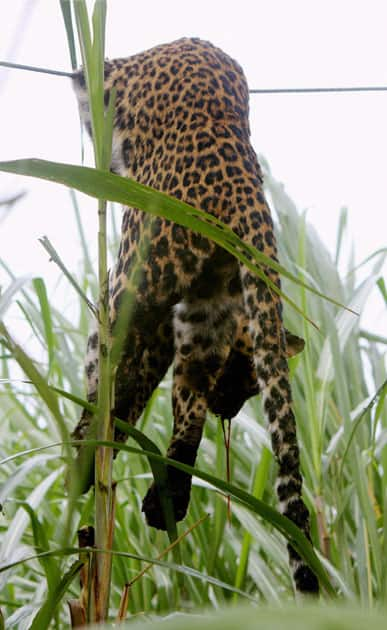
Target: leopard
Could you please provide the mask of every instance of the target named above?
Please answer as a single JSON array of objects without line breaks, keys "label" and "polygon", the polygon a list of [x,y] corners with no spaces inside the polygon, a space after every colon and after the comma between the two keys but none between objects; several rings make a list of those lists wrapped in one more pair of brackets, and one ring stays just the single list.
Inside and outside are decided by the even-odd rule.
[{"label": "leopard", "polygon": [[[168,369],[173,365],[172,401],[173,429],[166,457],[194,467],[208,410],[224,421],[233,419],[247,400],[261,392],[278,471],[276,488],[280,509],[311,540],[309,511],[303,499],[299,449],[289,375],[288,358],[301,350],[304,341],[284,328],[281,294],[272,287],[281,288],[279,273],[268,264],[262,268],[273,287],[230,253],[204,236],[164,217],[153,217],[138,208],[124,207],[121,237],[116,264],[110,275],[109,313],[112,339],[126,296],[131,294],[132,308],[125,324],[124,340],[116,369],[113,414],[133,427]],[[263,175],[250,138],[249,91],[244,72],[238,63],[214,45],[198,38],[183,38],[134,55],[104,62],[104,98],[106,108],[114,88],[115,95],[111,171],[171,196],[217,218],[248,244],[278,263],[277,246],[270,209],[263,191]],[[166,469],[176,522],[185,518],[190,500],[192,476],[170,465]],[[296,591],[316,595],[320,591],[317,577],[292,546],[288,545],[289,559]],[[98,332],[90,332],[85,362],[88,401],[97,400],[98,376]],[[156,482],[152,482],[141,505],[148,525],[163,530],[167,529]],[[85,75],[82,68],[72,75],[82,121],[91,136],[92,127]],[[72,436],[79,441],[87,438],[91,423],[90,413],[84,412]],[[115,441],[125,442],[127,435],[116,428]]]}]

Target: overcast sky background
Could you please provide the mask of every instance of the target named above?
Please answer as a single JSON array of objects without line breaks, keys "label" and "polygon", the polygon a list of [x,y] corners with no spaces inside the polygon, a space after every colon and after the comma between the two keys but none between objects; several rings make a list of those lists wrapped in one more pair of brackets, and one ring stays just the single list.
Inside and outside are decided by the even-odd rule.
[{"label": "overcast sky background", "polygon": [[[190,2],[170,0],[109,0],[106,51],[107,57],[127,56],[161,43],[185,36],[196,36],[209,40],[237,59],[244,69],[251,88],[376,85],[386,84],[387,52],[387,0],[202,0]],[[378,248],[387,246],[387,93],[367,94],[269,95],[251,96],[251,121],[253,145],[258,153],[265,156],[275,177],[282,182],[301,210],[308,209],[308,218],[329,248],[334,251],[340,206],[348,206],[350,233],[358,263]],[[0,70],[0,160],[36,157],[80,164],[79,122],[76,103],[69,80],[27,72]],[[52,288],[58,273],[37,241],[45,233],[72,269],[81,258],[74,217],[67,191],[47,183],[0,175],[0,199],[20,190],[28,191],[26,196],[0,224],[0,254],[17,276],[29,273],[44,276]],[[56,0],[15,0],[2,2],[0,32],[0,59],[70,71],[69,55],[59,4]],[[385,334],[387,325],[382,303],[375,293],[367,309],[367,326]],[[94,244],[96,239],[95,204],[82,197],[83,214]]]}]

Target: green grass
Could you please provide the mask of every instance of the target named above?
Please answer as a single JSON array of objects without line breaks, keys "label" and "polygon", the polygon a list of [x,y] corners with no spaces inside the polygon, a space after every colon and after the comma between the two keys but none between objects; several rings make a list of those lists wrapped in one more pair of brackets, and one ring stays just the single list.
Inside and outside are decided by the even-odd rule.
[{"label": "green grass", "polygon": [[[178,615],[163,622],[163,630],[179,630],[183,627],[187,630],[197,630],[204,627],[210,630],[235,630],[235,628],[242,627],[246,630],[311,630],[363,630],[367,627],[372,627],[373,630],[382,630],[385,626],[385,616],[380,612],[360,610],[355,611],[346,606],[333,607],[309,605],[307,604],[302,607],[288,606],[282,608],[265,606],[257,608],[244,606],[233,610],[226,609],[215,614],[205,611],[199,615],[190,617]],[[147,630],[154,627],[154,623],[150,621],[146,623],[128,623],[123,627]]]},{"label": "green grass", "polygon": [[[370,607],[385,601],[386,589],[384,508],[386,501],[386,388],[379,390],[386,377],[384,359],[385,347],[360,327],[358,318],[316,297],[289,283],[285,289],[321,327],[318,333],[288,307],[285,322],[292,331],[305,336],[308,345],[302,354],[291,360],[292,381],[305,481],[305,496],[311,510],[314,542],[328,556],[324,562],[341,599],[356,601]],[[285,542],[281,534],[237,502],[232,501],[232,523],[226,523],[226,497],[201,482],[195,481],[188,518],[179,527],[180,534],[206,514],[210,515],[180,543],[183,564],[200,572],[204,578],[185,577],[184,591],[177,588],[176,571],[156,565],[131,586],[128,609],[129,615],[150,614],[157,615],[217,606],[245,599],[218,583],[234,586],[257,601],[279,604],[293,599]],[[0,466],[2,515],[0,535],[0,564],[8,564],[48,549],[60,551],[47,562],[41,558],[20,564],[0,574],[1,606],[10,627],[17,627],[22,616],[30,617],[56,589],[76,557],[68,557],[59,549],[77,546],[76,530],[93,519],[94,505],[92,495],[80,498],[71,514],[70,532],[64,544],[69,503],[64,487],[64,472],[60,446],[56,448],[12,459]],[[44,348],[44,357],[35,364],[44,381],[83,398],[83,355],[87,331],[86,305],[80,299],[78,318],[68,322],[60,305],[54,305],[45,290],[43,279],[26,286],[9,277],[15,294],[4,293],[0,307],[20,309],[36,348]],[[269,173],[265,179],[277,212],[281,262],[301,274],[307,268],[308,281],[342,301],[361,309],[379,277],[383,252],[370,261],[366,278],[358,285],[353,273],[342,279],[325,248]],[[1,353],[2,459],[61,439],[60,424],[53,419],[59,411],[69,430],[76,423],[80,409],[62,396],[52,404],[28,384],[12,379],[20,373],[6,343]],[[115,551],[154,559],[169,545],[167,535],[146,527],[139,506],[152,476],[146,459],[122,452],[113,466],[117,487]],[[275,469],[259,399],[252,399],[232,423],[232,483],[275,507]],[[171,429],[170,379],[168,375],[151,400],[138,426],[164,453]],[[197,464],[198,468],[225,479],[225,456],[219,422],[209,416]],[[132,580],[144,565],[138,560],[117,554],[112,563],[111,617],[117,612],[124,584]],[[80,268],[89,273],[73,272],[77,282],[88,294],[96,282],[90,275],[88,255],[84,249]],[[63,602],[56,613],[56,627],[66,627],[67,609]],[[65,599],[78,597],[77,579],[69,583]],[[204,580],[207,574],[219,582],[212,584]]]}]

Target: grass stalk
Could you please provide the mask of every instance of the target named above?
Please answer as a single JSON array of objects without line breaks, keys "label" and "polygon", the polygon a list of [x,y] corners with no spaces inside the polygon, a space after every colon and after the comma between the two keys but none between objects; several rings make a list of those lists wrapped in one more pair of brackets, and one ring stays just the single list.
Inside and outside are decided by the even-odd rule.
[{"label": "grass stalk", "polygon": [[[305,347],[302,354],[302,360],[305,361],[305,368],[304,372],[306,376],[305,391],[306,389],[306,400],[311,428],[310,432],[311,446],[311,454],[317,485],[316,492],[319,493],[319,489],[321,476],[321,466],[320,447],[321,443],[320,426],[317,409],[316,402],[318,398],[313,377],[312,363],[310,355],[310,331],[308,326],[303,322],[303,334],[305,341]],[[302,269],[307,269],[306,238],[306,224],[305,215],[303,215],[303,219],[300,223],[299,253],[299,264]],[[305,288],[301,285],[300,293],[302,308],[306,314],[308,310],[307,296]]]},{"label": "grass stalk", "polygon": [[[117,622],[121,622],[125,620],[127,613],[129,598],[129,594],[132,587],[143,575],[153,567],[155,563],[147,563],[137,575],[124,585],[124,587],[117,616]],[[157,560],[161,560],[168,552],[172,550],[187,536],[197,527],[201,525],[208,517],[210,515],[206,514],[199,519],[185,531],[181,534],[157,556]]]},{"label": "grass stalk", "polygon": [[[94,152],[96,168],[106,171],[110,169],[113,114],[115,94],[111,94],[109,106],[106,114],[104,108],[104,51],[106,12],[106,2],[102,0],[95,2],[92,17],[92,31],[90,26],[86,3],[82,0],[73,3],[89,99],[92,123]],[[110,356],[109,289],[107,254],[107,201],[98,199],[98,279],[99,289],[98,312],[98,407],[96,427],[97,440],[113,441],[114,437],[114,426],[111,416],[113,383]],[[101,549],[112,549],[114,521],[114,491],[112,483],[112,472],[113,452],[111,448],[98,445],[95,451],[95,545]],[[112,555],[102,553],[95,556],[92,573],[92,590],[90,617],[91,621],[102,622],[108,618],[112,563]]]},{"label": "grass stalk", "polygon": [[[106,240],[106,202],[100,201],[98,205],[99,229],[98,239],[99,249],[98,255],[99,261],[99,353],[98,357],[99,365],[98,398],[97,435],[99,440],[113,440],[113,425],[111,419],[111,384],[109,326],[107,257]],[[109,548],[112,540],[113,506],[112,475],[112,449],[101,447],[97,447],[95,455],[95,534],[96,546],[100,548]],[[93,621],[102,621],[107,618],[110,586],[111,568],[111,555],[100,554],[95,557],[94,587],[93,592],[94,610]]]},{"label": "grass stalk", "polygon": [[[267,447],[262,448],[261,460],[256,469],[255,477],[253,485],[252,496],[261,500],[262,498],[272,458],[272,454]],[[242,589],[245,578],[247,572],[249,556],[252,539],[252,535],[246,531],[243,536],[240,555],[234,585],[238,589]],[[235,593],[233,595],[233,604],[237,603],[240,599],[239,594]]]}]

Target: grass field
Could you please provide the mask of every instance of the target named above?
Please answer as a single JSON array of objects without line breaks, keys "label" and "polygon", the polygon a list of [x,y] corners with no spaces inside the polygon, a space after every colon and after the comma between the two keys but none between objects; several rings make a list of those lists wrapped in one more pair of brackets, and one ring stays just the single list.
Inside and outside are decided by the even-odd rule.
[{"label": "grass field", "polygon": [[[386,422],[384,343],[359,326],[359,318],[301,290],[289,281],[284,288],[320,327],[319,333],[291,309],[286,309],[286,326],[306,339],[306,350],[291,362],[292,382],[305,482],[305,496],[312,513],[313,538],[340,597],[372,607],[376,602],[384,602],[386,594],[384,511],[385,502]],[[178,527],[180,534],[208,515],[181,543],[182,564],[202,573],[200,578],[186,574],[181,582],[173,569],[154,566],[131,586],[128,608],[131,615],[221,606],[225,602],[240,602],[247,598],[281,605],[294,597],[288,567],[285,540],[274,529],[236,502],[232,502],[232,523],[227,522],[227,498],[199,480],[195,481],[188,518]],[[55,589],[74,558],[64,554],[67,547],[77,547],[76,530],[93,520],[94,503],[92,493],[78,500],[71,516],[70,530],[62,540],[67,527],[68,501],[64,486],[64,463],[60,446],[39,452],[34,452],[3,462],[0,469],[2,514],[0,555],[2,564],[12,564],[39,551],[59,549],[58,555],[22,563],[0,573],[1,603],[10,627],[19,627],[20,619],[29,617]],[[78,316],[72,322],[63,317],[63,308],[50,302],[42,279],[37,279],[29,286],[21,286],[8,302],[5,291],[1,303],[4,311],[12,302],[30,329],[28,344],[41,359],[36,365],[46,382],[83,397],[83,357],[88,325],[86,307],[80,299]],[[330,255],[270,174],[266,175],[267,186],[278,215],[277,228],[282,263],[306,277],[319,288],[360,312],[377,280],[384,253],[378,254],[368,264],[366,278],[358,285],[355,272],[340,279]],[[5,343],[1,357],[2,391],[1,455],[2,459],[61,440],[61,430],[34,387],[14,379],[19,370]],[[115,550],[155,559],[169,545],[167,535],[145,527],[140,508],[151,474],[146,459],[122,452],[113,466],[117,485]],[[276,470],[258,399],[252,399],[232,423],[231,460],[233,483],[276,507],[274,487]],[[138,428],[149,436],[164,454],[171,429],[170,378],[168,374],[151,400]],[[217,419],[209,416],[197,466],[225,480],[225,455],[221,426]],[[113,561],[111,615],[117,612],[124,584],[134,579],[144,565],[137,559],[117,555]],[[92,294],[96,284],[85,252],[77,281],[84,291]],[[80,408],[62,398],[59,409],[69,431],[76,423]],[[68,585],[67,598],[78,595],[77,581]],[[64,627],[64,605],[57,612],[57,627]],[[17,289],[17,280],[10,278],[10,285]]]}]

